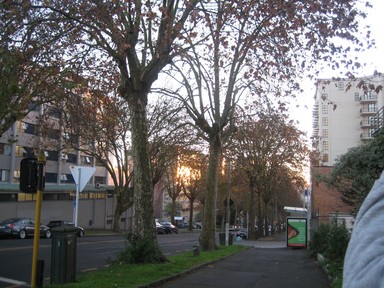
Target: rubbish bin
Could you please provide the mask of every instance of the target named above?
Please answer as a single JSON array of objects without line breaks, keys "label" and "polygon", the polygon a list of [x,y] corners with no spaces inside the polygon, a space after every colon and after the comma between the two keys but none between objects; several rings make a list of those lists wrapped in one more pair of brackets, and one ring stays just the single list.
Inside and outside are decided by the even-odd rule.
[{"label": "rubbish bin", "polygon": [[220,234],[219,232],[219,241],[220,245],[225,245],[225,233],[221,232]]},{"label": "rubbish bin", "polygon": [[60,284],[64,283],[73,282],[76,280],[76,262],[77,240],[77,230],[73,228],[64,227],[66,228],[56,228],[52,229],[52,236],[51,259],[51,284]]},{"label": "rubbish bin", "polygon": [[[220,245],[226,245],[226,233],[222,232],[220,233],[219,234],[219,241]],[[233,239],[234,235],[231,233],[229,233],[228,238],[229,236],[228,241],[228,245],[233,245]]]}]

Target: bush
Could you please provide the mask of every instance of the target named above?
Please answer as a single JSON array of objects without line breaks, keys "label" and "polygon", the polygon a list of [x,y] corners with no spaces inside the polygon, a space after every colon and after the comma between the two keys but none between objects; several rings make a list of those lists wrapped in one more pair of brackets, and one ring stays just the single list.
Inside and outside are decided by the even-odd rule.
[{"label": "bush", "polygon": [[315,256],[319,253],[325,257],[325,269],[329,275],[333,280],[332,287],[342,287],[342,279],[343,263],[350,236],[349,232],[344,223],[339,221],[336,217],[328,224],[321,224],[316,232],[313,233],[309,246],[312,256]]},{"label": "bush", "polygon": [[327,240],[327,248],[325,252],[326,258],[332,261],[341,260],[343,261],[350,238],[350,235],[348,230],[346,227],[344,222],[340,223],[335,217],[329,225],[330,229]]},{"label": "bush", "polygon": [[138,264],[157,263],[161,263],[166,261],[166,257],[162,254],[158,246],[156,241],[148,237],[139,237],[134,234],[127,234],[128,243],[127,247],[119,252],[117,256],[117,263],[133,263]]},{"label": "bush", "polygon": [[319,253],[323,255],[324,255],[327,249],[327,241],[328,235],[330,232],[330,225],[326,224],[320,224],[318,230],[312,234],[311,241],[309,245],[309,247],[311,251],[312,256],[316,256]]},{"label": "bush", "polygon": [[350,237],[349,232],[345,225],[345,223],[341,222],[336,218],[333,218],[330,224],[320,224],[320,225],[317,231],[313,233],[312,238],[309,247],[313,255],[317,255],[319,253],[326,257],[329,260],[343,260],[344,258]]}]

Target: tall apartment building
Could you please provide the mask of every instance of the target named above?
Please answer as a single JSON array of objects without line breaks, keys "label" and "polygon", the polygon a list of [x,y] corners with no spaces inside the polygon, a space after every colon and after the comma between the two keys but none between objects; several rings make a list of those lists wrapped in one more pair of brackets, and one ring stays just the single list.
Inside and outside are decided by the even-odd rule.
[{"label": "tall apartment building", "polygon": [[333,166],[337,158],[341,155],[347,152],[349,148],[357,146],[368,140],[372,139],[374,131],[373,124],[375,115],[384,104],[384,95],[382,91],[377,94],[373,91],[365,91],[357,87],[361,80],[368,84],[370,83],[376,86],[380,85],[384,85],[384,75],[379,73],[372,76],[365,77],[354,81],[347,79],[322,79],[318,80],[315,98],[315,103],[313,113],[313,133],[312,137],[314,150],[318,152],[320,165],[323,166]]},{"label": "tall apartment building", "polygon": [[[35,217],[34,209],[36,194],[26,194],[21,192],[19,188],[20,166],[21,160],[26,157],[37,157],[39,151],[43,146],[46,159],[45,172],[45,189],[43,193],[42,218],[42,224],[55,219],[73,220],[74,201],[76,193],[76,187],[74,179],[70,171],[70,166],[95,166],[96,171],[80,195],[79,216],[79,225],[88,228],[112,228],[112,221],[114,213],[115,200],[112,196],[113,187],[109,185],[107,170],[93,158],[74,150],[61,150],[61,143],[65,137],[72,137],[64,132],[60,124],[60,112],[53,107],[45,106],[37,106],[26,117],[15,122],[13,126],[0,137],[0,221],[12,217]],[[122,218],[122,230],[129,224],[131,217],[124,214]],[[42,128],[41,122],[44,117],[46,125]]]},{"label": "tall apartment building", "polygon": [[384,74],[376,73],[375,75],[362,78],[353,81],[349,79],[319,79],[317,83],[313,113],[313,130],[312,141],[313,149],[319,160],[311,167],[312,181],[312,218],[317,219],[317,223],[328,222],[329,218],[335,215],[339,215],[348,221],[351,219],[350,213],[352,208],[341,201],[339,192],[329,188],[323,183],[317,181],[314,175],[318,174],[323,175],[330,173],[338,157],[347,152],[349,148],[352,148],[372,139],[373,135],[377,130],[377,118],[378,112],[384,105],[384,96],[383,91],[377,93],[372,90],[365,91],[358,85],[364,83],[367,85],[372,84],[375,86],[384,85]]}]

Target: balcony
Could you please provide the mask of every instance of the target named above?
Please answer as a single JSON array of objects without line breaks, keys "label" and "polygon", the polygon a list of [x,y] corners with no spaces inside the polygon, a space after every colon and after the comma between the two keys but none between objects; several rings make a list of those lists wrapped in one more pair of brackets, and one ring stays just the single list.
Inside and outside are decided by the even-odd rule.
[{"label": "balcony", "polygon": [[373,138],[372,134],[368,133],[361,133],[360,135],[360,139],[363,140],[369,140]]},{"label": "balcony", "polygon": [[360,97],[360,103],[373,103],[377,102],[377,95],[373,94],[366,94],[368,95],[364,95]]},{"label": "balcony", "polygon": [[364,120],[360,121],[360,127],[363,128],[368,128],[372,127],[372,124],[367,120],[362,121]]},{"label": "balcony", "polygon": [[377,113],[378,112],[376,107],[374,108],[361,108],[360,110],[360,114],[363,115],[373,115]]},{"label": "balcony", "polygon": [[374,138],[383,127],[384,121],[384,107],[382,107],[373,117],[372,115],[371,121],[372,135]]}]

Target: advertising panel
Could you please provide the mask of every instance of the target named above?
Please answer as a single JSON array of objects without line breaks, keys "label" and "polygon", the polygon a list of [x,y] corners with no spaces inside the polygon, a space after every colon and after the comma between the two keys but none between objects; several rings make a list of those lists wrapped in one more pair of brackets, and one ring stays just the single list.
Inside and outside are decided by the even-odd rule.
[{"label": "advertising panel", "polygon": [[305,218],[287,218],[287,247],[307,247],[307,219]]}]

